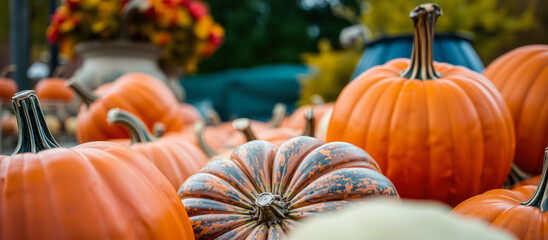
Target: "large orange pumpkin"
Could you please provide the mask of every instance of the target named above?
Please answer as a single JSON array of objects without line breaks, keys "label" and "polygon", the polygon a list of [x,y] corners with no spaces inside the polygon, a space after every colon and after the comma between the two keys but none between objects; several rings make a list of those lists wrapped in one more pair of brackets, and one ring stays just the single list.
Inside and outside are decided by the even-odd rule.
[{"label": "large orange pumpkin", "polygon": [[302,219],[319,213],[337,210],[368,197],[382,196],[392,198],[399,198],[395,188],[389,180],[381,174],[377,164],[364,150],[347,143],[339,142],[326,144],[318,139],[303,136],[290,139],[279,147],[272,143],[260,140],[248,142],[236,148],[229,159],[217,159],[210,162],[197,174],[186,180],[179,190],[179,195],[192,221],[196,239],[280,239]]},{"label": "large orange pumpkin", "polygon": [[503,55],[494,61],[485,69],[484,74],[491,80],[501,93],[507,104],[513,117],[516,134],[516,149],[514,159],[515,163],[522,169],[527,172],[534,174],[539,174],[542,169],[543,162],[542,149],[548,145],[548,103],[547,99],[548,93],[548,45],[531,45],[518,48]]},{"label": "large orange pumpkin", "polygon": [[423,4],[414,9],[410,14],[415,26],[414,46],[411,59],[397,59],[371,69],[363,73],[343,89],[335,104],[327,134],[327,141],[343,141],[351,143],[364,149],[375,159],[388,178],[392,180],[402,197],[424,199],[436,199],[451,205],[455,205],[471,196],[502,186],[509,171],[514,152],[515,138],[510,113],[503,99],[491,82],[482,75],[463,67],[434,62],[432,56],[432,45],[435,21],[442,11],[436,4]]},{"label": "large orange pumpkin", "polygon": [[77,139],[80,143],[92,141],[96,141],[120,138],[129,138],[128,132],[121,126],[110,126],[106,121],[108,111],[113,108],[119,108],[132,112],[143,121],[150,131],[154,124],[159,122],[165,125],[167,132],[171,132],[182,131],[185,119],[178,107],[179,103],[169,88],[160,81],[149,75],[141,73],[129,73],[122,76],[109,84],[103,85],[97,89],[94,93],[88,90],[77,81],[71,81],[70,86],[83,98],[87,105],[82,106],[77,116],[77,126],[76,133]]},{"label": "large orange pumpkin", "polygon": [[[529,185],[518,187],[512,190],[504,189],[495,189],[473,197],[463,202],[454,208],[451,213],[482,220],[496,227],[506,229],[520,239],[529,240],[544,239],[548,239],[548,175],[548,169],[548,164],[545,163],[540,182],[538,186]],[[545,151],[545,162],[548,157],[548,147]]]},{"label": "large orange pumpkin", "polygon": [[8,74],[15,71],[16,69],[15,65],[9,65],[0,70],[0,100],[9,101],[14,94],[18,91],[18,87],[14,80],[10,78],[7,78],[7,74]]},{"label": "large orange pumpkin", "polygon": [[120,144],[101,142],[86,143],[72,148],[61,148],[53,137],[44,121],[40,105],[33,91],[23,91],[14,96],[13,104],[18,117],[20,136],[18,147],[12,156],[0,156],[0,239],[193,239],[193,232],[187,214],[176,193],[167,180],[144,156]]},{"label": "large orange pumpkin", "polygon": [[188,142],[175,139],[156,139],[146,128],[141,120],[131,113],[127,111],[116,108],[108,111],[108,122],[112,124],[120,124],[127,128],[130,135],[131,143],[131,148],[147,157],[167,178],[176,190],[187,178],[196,173],[207,163],[207,158],[198,147]]}]

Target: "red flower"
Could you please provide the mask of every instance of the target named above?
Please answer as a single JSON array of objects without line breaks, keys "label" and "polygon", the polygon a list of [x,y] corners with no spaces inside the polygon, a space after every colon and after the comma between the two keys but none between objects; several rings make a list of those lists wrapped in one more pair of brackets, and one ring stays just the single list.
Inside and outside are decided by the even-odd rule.
[{"label": "red flower", "polygon": [[218,46],[219,45],[223,42],[224,38],[222,35],[219,35],[213,32],[211,32],[208,39],[210,43],[214,46]]},{"label": "red flower", "polygon": [[47,28],[47,36],[49,43],[54,44],[59,40],[59,29],[56,27],[51,26]]},{"label": "red flower", "polygon": [[203,2],[199,1],[189,1],[188,4],[189,11],[192,16],[196,19],[200,19],[205,16],[209,14],[209,12],[208,8]]}]

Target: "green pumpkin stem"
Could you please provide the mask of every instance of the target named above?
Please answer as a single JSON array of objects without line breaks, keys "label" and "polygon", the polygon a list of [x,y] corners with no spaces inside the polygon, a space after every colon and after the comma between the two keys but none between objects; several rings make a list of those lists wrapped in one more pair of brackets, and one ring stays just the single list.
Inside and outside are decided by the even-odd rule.
[{"label": "green pumpkin stem", "polygon": [[548,210],[548,190],[547,192],[548,184],[548,166],[547,162],[548,156],[548,148],[545,149],[544,162],[543,169],[540,182],[535,192],[531,198],[526,202],[522,203],[522,205],[535,207],[539,208],[542,212],[547,212]]},{"label": "green pumpkin stem", "polygon": [[306,123],[304,131],[302,135],[305,136],[314,137],[315,135],[315,118],[314,111],[312,107],[309,108],[305,110],[305,115]]},{"label": "green pumpkin stem", "polygon": [[12,104],[16,117],[18,125],[19,137],[17,146],[12,155],[23,153],[36,153],[43,150],[60,147],[48,127],[45,121],[43,112],[39,101],[34,90],[24,90],[15,94],[12,99]]},{"label": "green pumpkin stem", "polygon": [[532,177],[528,174],[524,172],[514,163],[512,163],[510,173],[509,173],[503,188],[507,188],[522,181],[526,180]]},{"label": "green pumpkin stem", "polygon": [[8,74],[16,71],[16,65],[12,64],[11,64],[9,65],[8,65],[4,67],[0,70],[0,78],[4,78],[7,77]]},{"label": "green pumpkin stem", "polygon": [[156,122],[153,126],[153,136],[157,138],[161,137],[165,134],[166,130],[166,125],[160,122]]},{"label": "green pumpkin stem", "polygon": [[245,118],[240,118],[232,121],[233,128],[243,133],[245,137],[247,142],[253,141],[258,139],[251,128],[251,122],[249,119]]},{"label": "green pumpkin stem", "polygon": [[107,117],[107,122],[110,124],[120,124],[126,128],[130,135],[131,142],[132,144],[137,143],[144,143],[156,141],[156,139],[150,132],[143,122],[136,116],[128,111],[117,108],[109,110]]},{"label": "green pumpkin stem", "polygon": [[281,103],[277,103],[274,107],[272,113],[272,117],[270,121],[271,125],[271,128],[278,128],[281,124],[285,117],[287,112],[287,108],[285,104]]},{"label": "green pumpkin stem", "polygon": [[414,24],[414,35],[413,48],[411,57],[411,61],[407,69],[401,72],[400,76],[411,80],[416,79],[423,80],[436,79],[441,77],[441,74],[434,69],[433,62],[433,51],[434,29],[435,23],[438,17],[442,14],[442,10],[435,4],[427,3],[425,4],[421,4],[411,11],[410,16]]},{"label": "green pumpkin stem", "polygon": [[204,121],[199,120],[195,122],[194,127],[194,128],[196,135],[198,145],[203,152],[205,153],[208,158],[211,158],[218,155],[219,153],[212,148],[206,141],[204,135],[204,133],[206,125]]},{"label": "green pumpkin stem", "polygon": [[95,101],[100,97],[96,95],[95,95],[91,89],[90,89],[86,86],[75,79],[73,78],[66,82],[67,86],[71,87],[75,92],[84,102],[88,107]]}]

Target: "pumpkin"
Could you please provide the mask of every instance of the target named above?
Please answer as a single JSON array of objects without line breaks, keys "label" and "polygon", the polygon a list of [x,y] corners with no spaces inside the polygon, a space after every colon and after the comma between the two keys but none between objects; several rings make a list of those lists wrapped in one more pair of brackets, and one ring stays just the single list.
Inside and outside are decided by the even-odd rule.
[{"label": "pumpkin", "polygon": [[440,203],[424,201],[387,201],[383,199],[371,199],[357,205],[346,208],[332,214],[321,214],[306,220],[294,230],[288,234],[288,240],[309,240],[354,239],[372,239],[395,240],[407,239],[434,240],[490,239],[494,240],[515,239],[508,233],[499,229],[490,229],[488,225],[476,220],[466,219],[448,214],[451,209]]},{"label": "pumpkin", "polygon": [[95,142],[79,145],[73,148],[61,148],[53,137],[45,123],[40,105],[33,90],[18,92],[13,98],[13,104],[18,120],[20,135],[19,143],[12,156],[0,156],[0,239],[192,239],[193,233],[187,214],[176,193],[166,179],[145,157],[124,145],[102,142]]},{"label": "pumpkin", "polygon": [[178,192],[192,222],[196,239],[281,239],[286,232],[294,228],[301,219],[323,212],[330,212],[354,204],[358,201],[368,197],[381,196],[394,199],[399,198],[396,190],[390,181],[382,175],[375,161],[363,150],[350,144],[342,142],[327,143],[311,137],[301,136],[289,140],[279,147],[267,141],[257,140],[246,143],[236,148],[229,159],[217,159],[209,162],[202,170],[185,181]]},{"label": "pumpkin", "polygon": [[415,26],[415,43],[411,59],[401,59],[393,60],[384,65],[371,68],[345,87],[336,101],[327,133],[327,142],[336,141],[343,141],[351,143],[364,149],[376,160],[384,173],[394,183],[402,197],[410,198],[439,200],[454,206],[467,198],[485,191],[502,186],[510,169],[514,152],[515,138],[510,113],[500,94],[489,80],[480,74],[462,67],[432,61],[432,45],[435,19],[441,14],[441,10],[436,4],[423,4],[414,9],[410,14]]},{"label": "pumpkin", "polygon": [[546,99],[548,95],[548,45],[531,45],[518,48],[507,53],[493,61],[486,69],[484,73],[494,84],[501,93],[509,108],[513,119],[516,138],[516,148],[514,158],[514,162],[522,169],[526,172],[537,174],[541,173],[543,162],[542,149],[548,145],[548,105]]},{"label": "pumpkin", "polygon": [[185,122],[183,114],[181,114],[180,109],[172,106],[178,106],[179,103],[169,88],[160,81],[149,75],[141,73],[129,73],[122,76],[111,83],[103,85],[94,92],[92,92],[79,82],[73,79],[68,83],[80,97],[81,96],[86,104],[81,107],[77,116],[77,123],[76,136],[79,143],[104,140],[119,138],[129,138],[128,132],[121,126],[110,126],[106,121],[109,109],[118,108],[132,112],[143,121],[150,131],[155,123],[160,122],[164,124],[167,132],[177,131],[181,131]]},{"label": "pumpkin", "polygon": [[71,88],[66,85],[66,79],[59,77],[63,69],[62,67],[57,67],[54,74],[54,78],[45,78],[41,80],[36,84],[35,89],[36,94],[39,99],[44,100],[50,101],[71,102],[74,92]]},{"label": "pumpkin", "polygon": [[17,124],[16,117],[10,113],[9,112],[5,112],[0,115],[2,115],[1,120],[1,130],[3,134],[8,134],[17,133]]},{"label": "pumpkin", "polygon": [[182,116],[184,120],[183,121],[185,125],[189,124],[193,124],[195,122],[199,120],[202,120],[203,118],[201,114],[197,108],[190,104],[186,103],[180,103],[179,106],[180,111]]},{"label": "pumpkin", "polygon": [[12,97],[18,90],[18,87],[16,83],[13,79],[9,78],[7,78],[7,75],[12,72],[16,71],[16,66],[14,65],[8,65],[0,70],[0,101],[2,100],[9,101]]},{"label": "pumpkin", "polygon": [[514,189],[518,187],[530,185],[533,185],[538,186],[540,182],[541,178],[542,175],[536,175],[529,178],[516,183],[506,188],[510,189]]},{"label": "pumpkin", "polygon": [[305,118],[306,111],[312,107],[315,119],[315,125],[318,126],[321,118],[333,107],[333,103],[329,103],[327,104],[311,105],[307,105],[300,107],[293,112],[289,117],[285,118],[283,122],[281,123],[280,127],[285,128],[291,128],[303,131],[305,129],[306,123],[303,119]]},{"label": "pumpkin", "polygon": [[207,159],[200,149],[191,143],[174,139],[156,139],[144,125],[144,123],[133,114],[127,111],[116,108],[108,111],[107,121],[111,124],[120,124],[124,126],[129,133],[131,141],[131,148],[147,157],[167,178],[176,191],[187,178],[196,173],[207,163]]},{"label": "pumpkin", "polygon": [[[548,238],[548,212],[548,192],[546,191],[548,187],[548,179],[547,172],[548,164],[544,164],[541,180],[538,186],[526,185],[511,190],[505,189],[494,189],[468,199],[457,206],[453,209],[452,214],[456,214],[471,218],[479,219],[492,225],[498,227],[508,230],[520,239],[544,239]],[[546,147],[544,160],[548,160],[548,149]]]}]

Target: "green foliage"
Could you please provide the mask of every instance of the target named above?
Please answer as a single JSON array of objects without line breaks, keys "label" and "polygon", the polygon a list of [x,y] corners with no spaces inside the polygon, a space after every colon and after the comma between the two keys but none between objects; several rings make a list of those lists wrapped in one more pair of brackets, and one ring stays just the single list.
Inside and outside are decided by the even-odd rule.
[{"label": "green foliage", "polygon": [[319,94],[327,102],[331,102],[335,101],[341,91],[348,82],[352,74],[353,70],[359,59],[361,52],[358,47],[344,50],[334,50],[329,41],[325,39],[321,39],[318,44],[319,53],[307,53],[302,55],[303,62],[313,69],[313,72],[303,77],[301,81],[302,86],[300,96],[299,105],[303,105],[312,104],[311,100],[313,95]]},{"label": "green foliage", "polygon": [[524,5],[524,1],[502,2],[498,0],[394,0],[388,1],[384,0],[359,0],[363,8],[359,18],[369,29],[374,37],[385,35],[394,35],[398,34],[409,33],[413,31],[411,22],[408,15],[409,11],[421,3],[435,2],[442,8],[443,14],[436,22],[436,33],[460,31],[466,32],[474,35],[474,45],[480,56],[490,59],[496,50],[502,45],[510,43],[515,40],[514,33],[530,28],[534,25],[534,6],[533,1],[529,3],[525,10],[520,13],[511,13],[511,9],[519,8],[515,5]]},{"label": "green foliage", "polygon": [[216,53],[208,59],[203,61],[199,66],[199,72],[209,72],[232,68],[245,68],[268,64],[285,63],[300,63],[300,54],[306,52],[313,52],[318,38],[325,37],[335,41],[338,37],[339,30],[350,24],[346,20],[335,17],[327,5],[319,5],[308,9],[301,5],[301,0],[204,0],[210,4],[211,13],[215,20],[225,28],[225,40]]}]

